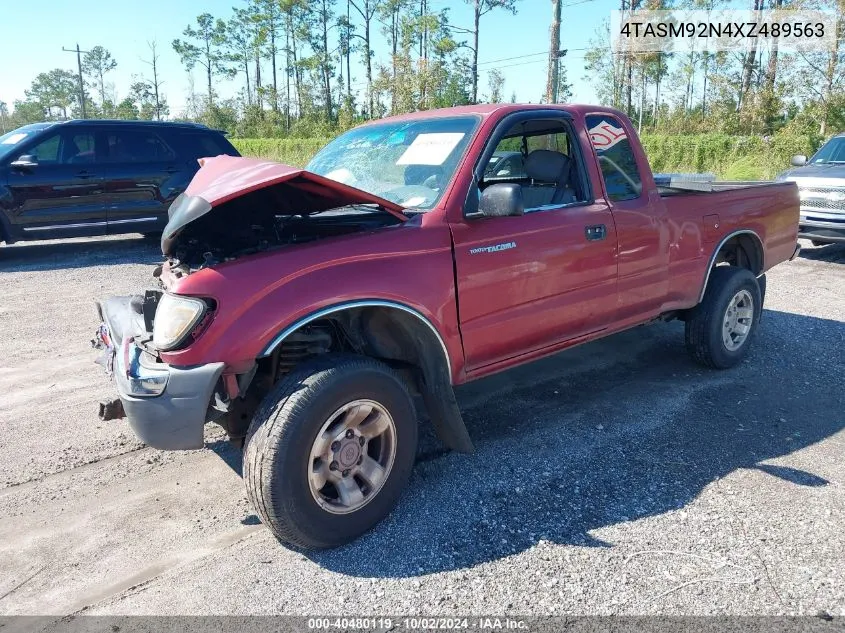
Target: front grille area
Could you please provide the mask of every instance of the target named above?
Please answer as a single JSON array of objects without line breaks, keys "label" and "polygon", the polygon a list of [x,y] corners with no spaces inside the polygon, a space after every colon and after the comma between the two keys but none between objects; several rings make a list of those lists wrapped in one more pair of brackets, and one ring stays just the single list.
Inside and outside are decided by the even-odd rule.
[{"label": "front grille area", "polygon": [[817,199],[805,199],[801,201],[801,206],[805,208],[838,211],[845,211],[845,202],[833,202]]},{"label": "front grille area", "polygon": [[800,188],[800,206],[804,209],[816,209],[821,211],[838,212],[845,212],[845,187],[813,187],[811,188]]}]

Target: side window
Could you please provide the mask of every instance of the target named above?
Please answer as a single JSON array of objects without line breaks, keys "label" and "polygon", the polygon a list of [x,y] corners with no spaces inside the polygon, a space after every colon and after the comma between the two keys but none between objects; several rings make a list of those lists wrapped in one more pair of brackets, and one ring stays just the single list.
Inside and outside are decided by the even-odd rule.
[{"label": "side window", "polygon": [[591,140],[599,160],[609,199],[616,201],[634,199],[640,197],[642,190],[642,182],[630,141],[622,125],[615,117],[604,114],[595,114],[586,116],[586,123]]},{"label": "side window", "polygon": [[[524,158],[520,151],[501,149],[498,146],[487,165],[484,177],[486,181],[521,179],[526,178],[524,167]],[[500,145],[511,139],[506,139]]]},{"label": "side window", "polygon": [[527,144],[529,153],[538,149],[554,151],[569,156],[570,152],[569,140],[568,135],[564,132],[556,132],[552,133],[542,134],[528,137]]},{"label": "side window", "polygon": [[560,131],[529,135],[527,131],[525,136],[517,136],[504,138],[498,144],[494,153],[485,169],[485,180],[529,178],[525,170],[525,158],[534,150],[546,150],[569,156],[570,152],[569,137],[565,131]]},{"label": "side window", "polygon": [[174,152],[155,133],[145,130],[127,130],[110,131],[106,136],[108,161],[114,163],[147,163],[169,161],[175,158]]},{"label": "side window", "polygon": [[55,164],[59,163],[60,134],[56,133],[43,140],[33,147],[23,152],[22,155],[31,155],[35,156],[36,160],[39,164]]},{"label": "side window", "polygon": [[95,162],[95,138],[93,134],[85,132],[66,131],[63,136],[62,151],[62,162],[66,164],[90,164]]},{"label": "side window", "polygon": [[192,132],[178,134],[180,153],[195,159],[206,157],[211,157],[223,154],[231,154],[231,148],[224,142],[214,134],[209,134]]},{"label": "side window", "polygon": [[63,132],[54,134],[43,140],[35,146],[21,153],[35,156],[37,163],[45,165],[70,164],[87,164],[95,162],[95,139],[93,134],[81,131],[64,130]]},{"label": "side window", "polygon": [[481,188],[500,182],[520,183],[525,210],[538,210],[576,203],[587,200],[579,164],[579,152],[574,152],[569,124],[564,120],[552,118],[524,119],[513,125],[498,142],[485,168]]}]

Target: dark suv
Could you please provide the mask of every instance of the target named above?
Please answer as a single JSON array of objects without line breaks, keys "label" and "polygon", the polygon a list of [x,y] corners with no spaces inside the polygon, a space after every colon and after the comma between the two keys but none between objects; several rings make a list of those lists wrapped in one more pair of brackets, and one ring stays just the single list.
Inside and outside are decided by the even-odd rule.
[{"label": "dark suv", "polygon": [[198,159],[223,154],[238,156],[238,152],[220,131],[190,123],[89,120],[74,120],[65,122],[41,123],[24,126],[0,137],[0,240],[11,241],[87,236],[133,232],[156,233],[165,227],[169,205],[185,188],[199,168]]}]

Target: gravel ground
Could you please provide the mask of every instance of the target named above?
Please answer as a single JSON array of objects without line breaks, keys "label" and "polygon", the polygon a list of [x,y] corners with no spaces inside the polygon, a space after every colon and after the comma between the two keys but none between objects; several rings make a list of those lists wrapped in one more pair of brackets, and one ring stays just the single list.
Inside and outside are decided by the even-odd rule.
[{"label": "gravel ground", "polygon": [[845,614],[845,359],[845,245],[806,249],[797,260],[770,271],[766,309],[751,356],[740,367],[724,372],[706,371],[687,360],[679,322],[639,328],[461,388],[458,396],[478,452],[471,456],[443,453],[427,435],[409,487],[391,517],[349,547],[308,555],[282,547],[260,524],[247,503],[240,478],[240,457],[212,427],[204,450],[168,454],[141,446],[124,421],[99,422],[94,403],[113,392],[87,345],[96,323],[91,299],[143,288],[158,257],[155,243],[129,237],[0,246],[0,433],[0,614],[319,614],[358,615],[417,614]]}]

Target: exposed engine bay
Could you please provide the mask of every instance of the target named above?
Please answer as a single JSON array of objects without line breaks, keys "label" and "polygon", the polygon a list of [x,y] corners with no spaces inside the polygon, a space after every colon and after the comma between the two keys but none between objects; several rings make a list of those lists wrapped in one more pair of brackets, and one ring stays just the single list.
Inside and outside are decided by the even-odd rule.
[{"label": "exposed engine bay", "polygon": [[260,223],[239,224],[233,227],[216,226],[203,231],[191,226],[180,236],[172,252],[170,264],[180,268],[187,266],[190,271],[232,260],[251,254],[265,251],[285,245],[302,243],[375,229],[400,223],[390,215],[371,211],[348,211],[338,210],[314,216],[277,216]]},{"label": "exposed engine bay", "polygon": [[[296,194],[279,205],[278,190],[257,191],[232,200],[212,210],[202,208],[204,200],[187,198],[175,201],[171,213],[171,221],[162,238],[162,251],[167,256],[170,271],[177,276],[202,268],[287,245],[303,243],[401,224],[402,220],[374,205],[349,205],[332,209],[307,211],[312,206],[304,195],[300,201]],[[179,214],[186,217],[175,230],[168,231]],[[303,212],[294,211],[297,207],[307,209]]]}]

